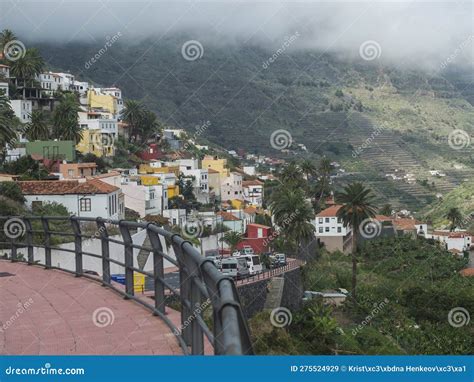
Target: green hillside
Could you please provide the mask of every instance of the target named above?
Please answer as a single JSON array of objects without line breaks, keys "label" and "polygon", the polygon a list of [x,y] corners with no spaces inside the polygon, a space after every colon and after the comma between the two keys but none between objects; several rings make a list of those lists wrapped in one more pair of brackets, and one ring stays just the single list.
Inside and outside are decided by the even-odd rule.
[{"label": "green hillside", "polygon": [[474,219],[469,219],[469,216],[474,215],[474,180],[464,184],[447,194],[443,199],[427,207],[423,214],[432,221],[435,227],[449,226],[449,221],[444,217],[450,208],[458,208],[466,218],[466,223],[464,228],[468,228],[474,231]]},{"label": "green hillside", "polygon": [[[79,78],[101,85],[116,85],[122,88],[125,97],[141,100],[167,124],[192,131],[197,124],[207,121],[212,123],[200,138],[228,149],[243,148],[248,151],[282,157],[309,156],[316,159],[325,155],[341,163],[348,175],[336,181],[343,183],[350,179],[358,179],[369,183],[376,191],[381,201],[416,211],[434,201],[437,193],[445,194],[473,175],[474,157],[471,149],[453,150],[447,143],[447,136],[453,129],[462,129],[474,135],[474,108],[468,101],[472,94],[465,90],[469,77],[450,73],[449,79],[408,69],[399,70],[374,63],[345,61],[327,53],[303,51],[289,51],[282,54],[265,70],[262,65],[275,51],[254,45],[217,45],[201,40],[205,50],[201,59],[187,62],[181,55],[181,45],[190,38],[182,38],[128,42],[119,41],[88,70],[84,65],[99,49],[99,45],[76,43],[61,45],[39,44],[40,49],[51,68],[79,73]],[[278,152],[270,144],[270,136],[278,128],[291,132],[294,144],[289,153]],[[415,175],[417,181],[413,184],[387,180],[386,174],[395,170]],[[428,174],[431,169],[443,171],[447,176],[439,179]],[[357,156],[352,152],[371,137],[371,142]],[[297,143],[306,144],[307,152],[295,148]]]}]

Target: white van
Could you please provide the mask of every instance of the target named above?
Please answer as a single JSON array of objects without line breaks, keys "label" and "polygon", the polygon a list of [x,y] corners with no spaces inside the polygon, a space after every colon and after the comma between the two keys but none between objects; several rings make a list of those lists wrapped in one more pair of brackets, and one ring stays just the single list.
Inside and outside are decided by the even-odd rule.
[{"label": "white van", "polygon": [[246,259],[249,270],[250,275],[253,275],[259,273],[263,271],[263,268],[260,259],[258,255],[245,255],[241,257],[243,257]]},{"label": "white van", "polygon": [[249,272],[248,266],[246,258],[242,257],[233,257],[227,258],[222,259],[221,266],[221,270],[224,275],[227,275],[237,279],[248,277],[250,273]]}]

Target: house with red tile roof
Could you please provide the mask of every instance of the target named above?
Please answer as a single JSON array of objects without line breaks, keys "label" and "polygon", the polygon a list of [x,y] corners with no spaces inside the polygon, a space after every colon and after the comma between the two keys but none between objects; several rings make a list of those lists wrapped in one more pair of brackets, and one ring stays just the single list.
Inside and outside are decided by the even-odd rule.
[{"label": "house with red tile roof", "polygon": [[90,179],[80,182],[77,180],[53,181],[21,181],[17,182],[26,200],[26,205],[30,208],[35,205],[40,205],[48,203],[55,203],[62,204],[73,215],[84,217],[102,217],[108,219],[121,219],[124,215],[124,198],[120,188],[106,183],[98,179]]},{"label": "house with red tile roof", "polygon": [[427,235],[427,237],[438,241],[449,251],[455,254],[459,254],[469,250],[474,249],[474,237],[469,232],[465,231],[453,231],[453,232],[446,230],[435,230],[431,235]]},{"label": "house with red tile roof", "polygon": [[315,235],[321,244],[324,244],[327,250],[331,252],[337,250],[346,253],[350,252],[352,247],[352,232],[351,227],[345,226],[342,221],[342,220],[337,217],[337,213],[342,206],[340,205],[334,204],[318,213],[313,221],[313,225],[315,226]]}]

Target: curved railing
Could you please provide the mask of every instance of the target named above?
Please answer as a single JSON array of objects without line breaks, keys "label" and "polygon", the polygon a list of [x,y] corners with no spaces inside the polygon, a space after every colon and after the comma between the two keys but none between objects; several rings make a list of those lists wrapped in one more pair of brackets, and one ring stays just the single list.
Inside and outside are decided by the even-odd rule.
[{"label": "curved railing", "polygon": [[[152,223],[108,220],[101,218],[66,217],[10,216],[0,216],[0,247],[10,250],[9,258],[13,261],[19,261],[19,249],[26,248],[27,254],[25,261],[29,264],[43,265],[47,269],[59,269],[73,273],[78,277],[85,277],[101,281],[103,285],[109,287],[129,299],[137,301],[163,320],[175,335],[184,353],[197,355],[204,354],[205,338],[213,348],[215,354],[232,355],[253,354],[247,323],[242,312],[238,295],[233,280],[222,275],[215,266],[213,262],[202,257],[192,244],[181,237]],[[144,299],[136,297],[134,289],[134,273],[143,274],[153,280],[153,304],[149,298]],[[143,250],[152,254],[153,273],[139,269],[133,260],[133,249]],[[179,329],[166,315],[166,301],[172,296],[178,297],[181,314],[181,325]],[[52,266],[52,250],[71,254],[75,259],[74,269]],[[164,259],[179,269],[179,289],[175,288],[164,279]],[[86,256],[100,259],[102,264],[102,274],[100,279],[83,268],[83,259]],[[112,281],[110,269],[112,263],[123,268],[125,275],[125,287]],[[101,246],[101,253],[90,253],[83,248],[83,241],[89,239],[99,239]],[[110,242],[122,246],[124,262],[110,257]],[[132,238],[133,231],[146,230],[147,240],[141,245],[134,244]],[[63,248],[53,244],[59,238],[69,237],[74,244],[74,249]],[[172,247],[176,256],[176,260],[164,252],[161,238],[163,238],[167,247]],[[35,258],[35,248],[44,248],[44,263]],[[120,231],[121,239],[113,238],[109,233],[114,230]],[[203,314],[208,306],[212,307],[212,317],[207,317]],[[85,233],[92,225],[96,231],[92,234]]]}]

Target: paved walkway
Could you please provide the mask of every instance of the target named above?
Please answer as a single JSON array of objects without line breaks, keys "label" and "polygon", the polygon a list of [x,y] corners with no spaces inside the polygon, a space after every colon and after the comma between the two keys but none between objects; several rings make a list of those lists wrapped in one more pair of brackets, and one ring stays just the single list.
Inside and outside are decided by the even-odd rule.
[{"label": "paved walkway", "polygon": [[[168,327],[157,317],[152,316],[151,312],[134,301],[124,300],[122,296],[96,282],[82,278],[77,278],[65,272],[54,270],[46,270],[40,267],[0,260],[0,354],[62,354],[66,355],[75,354],[159,354],[163,355],[182,354],[181,348]],[[168,316],[174,323],[179,322],[179,313],[167,308]]]}]

